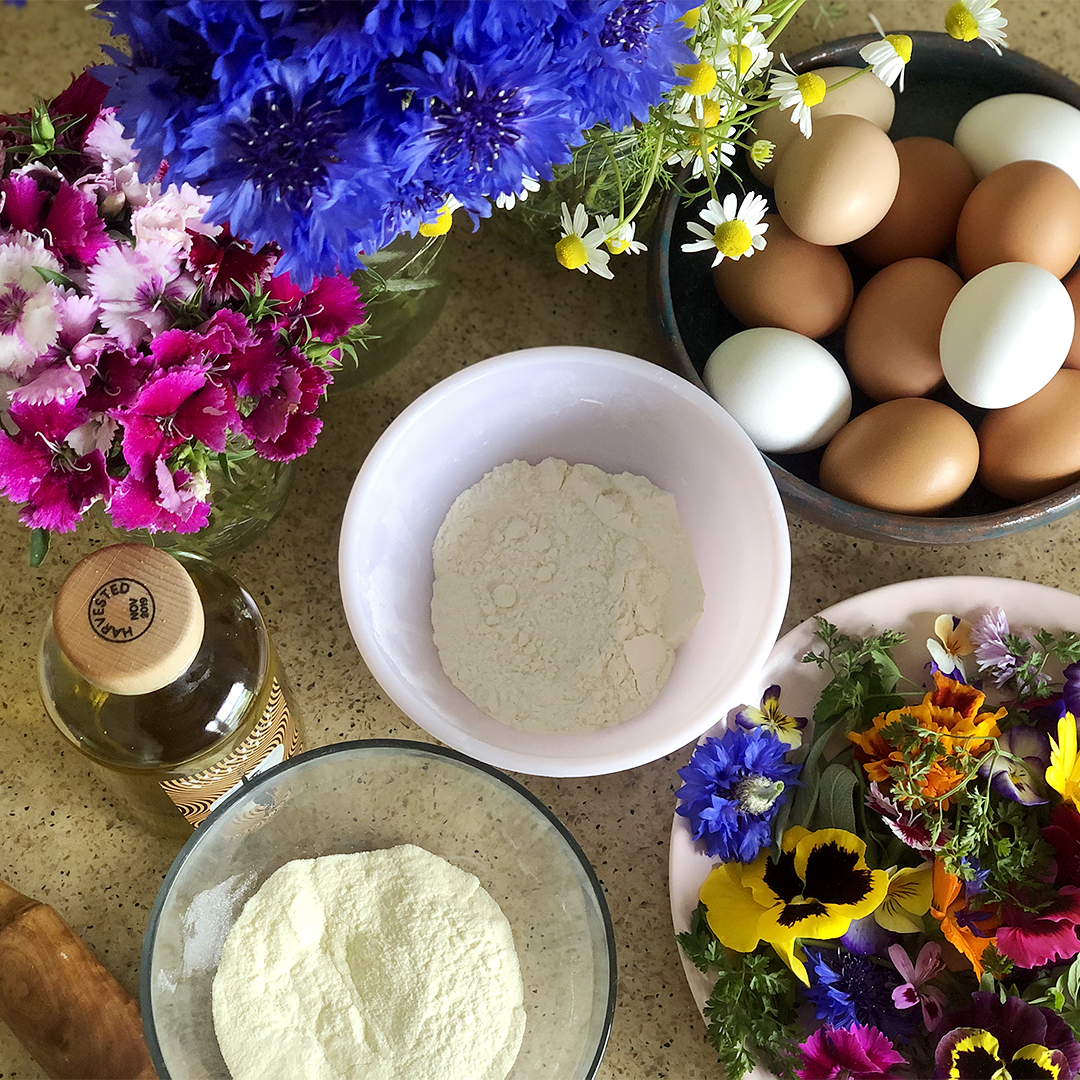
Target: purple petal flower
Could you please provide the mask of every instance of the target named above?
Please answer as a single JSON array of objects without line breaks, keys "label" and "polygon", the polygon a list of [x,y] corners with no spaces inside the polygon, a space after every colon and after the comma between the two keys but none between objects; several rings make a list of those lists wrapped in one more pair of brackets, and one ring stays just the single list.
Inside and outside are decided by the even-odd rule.
[{"label": "purple petal flower", "polygon": [[1004,638],[1010,634],[1010,627],[1003,609],[999,607],[989,611],[980,618],[973,628],[972,639],[975,646],[975,656],[980,671],[990,672],[994,682],[999,687],[1005,684],[1015,673],[1018,658],[1005,643]]},{"label": "purple petal flower", "polygon": [[779,701],[781,690],[780,685],[772,685],[764,691],[759,708],[744,706],[734,714],[733,720],[741,729],[748,730],[761,727],[769,731],[789,747],[793,749],[802,745],[803,732],[808,722],[807,717],[792,717],[785,714],[780,708]]},{"label": "purple petal flower", "polygon": [[997,929],[995,938],[998,951],[1022,968],[1033,968],[1071,959],[1080,953],[1080,940],[1077,936],[1077,928],[1080,924],[1080,889],[1072,886],[1060,886],[1054,900],[1037,912],[1030,912],[1011,905],[1002,905],[1001,912],[1002,926]]},{"label": "purple petal flower", "polygon": [[1041,805],[1047,802],[1043,780],[1046,770],[1050,763],[1050,748],[1048,736],[1039,729],[1016,725],[998,737],[996,749],[987,754],[980,765],[979,775],[990,778],[991,786],[1000,795],[1025,805]]},{"label": "purple petal flower", "polygon": [[141,479],[130,473],[116,488],[108,504],[108,510],[115,526],[128,530],[173,531],[183,533],[195,532],[207,525],[209,515],[208,486],[205,477],[193,475],[182,469],[170,470],[163,460],[158,459],[146,477]]},{"label": "purple petal flower", "polygon": [[814,1032],[799,1048],[803,1055],[803,1067],[795,1072],[800,1080],[836,1080],[842,1076],[850,1080],[860,1080],[887,1075],[895,1066],[907,1064],[906,1060],[894,1047],[891,1041],[876,1028],[853,1024],[846,1028],[823,1027]]},{"label": "purple petal flower", "polygon": [[902,945],[896,944],[889,948],[888,953],[897,971],[905,981],[891,993],[896,1009],[906,1009],[921,1003],[924,1025],[928,1031],[934,1030],[941,1020],[947,1000],[942,990],[925,985],[945,969],[941,956],[941,946],[936,942],[925,942],[914,965]]},{"label": "purple petal flower", "polygon": [[881,926],[873,914],[852,921],[847,931],[840,939],[841,944],[852,953],[861,956],[882,955],[895,939],[895,935]]}]

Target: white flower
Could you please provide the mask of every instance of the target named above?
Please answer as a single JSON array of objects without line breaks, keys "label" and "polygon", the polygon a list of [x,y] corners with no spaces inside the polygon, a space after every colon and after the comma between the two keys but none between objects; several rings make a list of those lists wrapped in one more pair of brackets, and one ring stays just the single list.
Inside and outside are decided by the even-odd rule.
[{"label": "white flower", "polygon": [[945,19],[945,28],[949,35],[958,40],[971,41],[976,39],[985,41],[996,53],[1001,54],[1001,46],[1005,41],[1006,36],[1002,29],[1009,24],[996,7],[991,6],[991,0],[957,0],[947,11]]},{"label": "white flower", "polygon": [[618,217],[614,215],[608,215],[597,219],[598,228],[606,235],[604,242],[609,252],[616,255],[625,253],[638,254],[648,249],[645,244],[634,239],[636,225],[632,222],[626,222],[620,225]]},{"label": "white flower", "polygon": [[64,269],[60,263],[46,248],[42,239],[20,232],[11,240],[0,245],[0,369],[18,380],[27,373],[38,359],[56,343],[60,329],[59,304],[62,295],[56,286],[44,280],[35,267],[61,274]]},{"label": "white flower", "polygon": [[944,613],[938,617],[934,625],[934,632],[940,640],[928,639],[926,645],[934,662],[943,674],[952,678],[958,670],[961,681],[967,679],[962,657],[972,654],[975,650],[972,625],[969,621]]},{"label": "white flower", "polygon": [[781,53],[781,60],[787,71],[778,70],[773,73],[771,86],[767,96],[771,99],[778,100],[780,111],[792,108],[791,121],[797,124],[804,138],[810,138],[812,133],[811,109],[823,100],[827,89],[826,82],[813,71],[797,74],[789,66],[785,56]]},{"label": "white flower", "polygon": [[881,37],[880,41],[872,42],[859,50],[860,57],[871,66],[872,72],[888,86],[899,80],[899,90],[903,92],[905,67],[910,60],[912,51],[912,41],[909,36],[901,34],[885,35],[881,25],[875,16],[869,15]]},{"label": "white flower", "polygon": [[612,272],[608,269],[609,253],[603,246],[605,238],[604,231],[598,227],[588,232],[588,216],[583,206],[577,206],[572,217],[567,206],[564,202],[561,208],[563,235],[556,245],[556,257],[560,264],[568,269],[575,269],[585,274],[590,270],[602,277],[613,278]]},{"label": "white flower", "polygon": [[714,60],[715,66],[728,82],[736,86],[740,86],[761,72],[773,58],[764,37],[759,30],[754,29],[743,32],[724,28],[720,34],[720,46]]},{"label": "white flower", "polygon": [[507,210],[513,209],[517,202],[523,202],[527,200],[529,194],[540,190],[540,180],[525,175],[522,179],[522,190],[518,193],[506,193],[498,195],[496,199],[497,207]]},{"label": "white flower", "polygon": [[185,183],[179,188],[174,184],[133,213],[131,221],[132,232],[138,244],[153,241],[160,242],[186,254],[190,251],[193,233],[216,237],[223,227],[202,221],[209,209],[212,198],[208,195],[201,195],[191,184]]},{"label": "white flower", "polygon": [[85,422],[68,433],[65,441],[80,457],[97,450],[106,455],[112,446],[118,423],[102,413],[93,415]]},{"label": "white flower", "polygon": [[[735,143],[727,140],[734,139],[734,130],[732,125],[728,125],[725,129],[714,136],[717,141],[707,143],[706,151],[712,172],[716,174],[717,156],[724,166],[731,166],[735,153]],[[692,145],[674,152],[667,159],[667,164],[684,166],[693,160],[692,176],[697,177],[704,173],[703,155],[700,145]],[[678,120],[680,115],[693,122],[689,114],[675,114]],[[692,144],[694,140],[692,132],[688,139]]]},{"label": "white flower", "polygon": [[735,193],[726,196],[722,205],[716,200],[710,200],[700,215],[703,221],[714,227],[710,230],[695,222],[688,222],[688,230],[703,239],[681,245],[685,253],[715,248],[717,254],[711,266],[716,266],[725,258],[737,259],[744,256],[748,257],[766,246],[764,235],[769,225],[761,221],[769,203],[762,196],[752,193],[747,194],[739,206]]},{"label": "white flower", "polygon": [[757,13],[761,5],[762,0],[718,0],[719,11],[725,16],[726,21],[737,23],[753,23],[765,26],[773,21],[773,15],[766,13]]},{"label": "white flower", "polygon": [[136,161],[137,153],[134,147],[134,139],[125,138],[123,126],[115,119],[115,108],[109,108],[101,111],[85,136],[83,151],[88,157],[98,162],[110,172],[114,172],[122,167]]}]

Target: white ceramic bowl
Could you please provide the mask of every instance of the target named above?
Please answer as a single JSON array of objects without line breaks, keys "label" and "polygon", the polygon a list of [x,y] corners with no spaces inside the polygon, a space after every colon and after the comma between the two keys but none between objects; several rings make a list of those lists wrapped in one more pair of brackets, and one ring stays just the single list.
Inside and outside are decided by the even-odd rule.
[{"label": "white ceramic bowl", "polygon": [[[390,698],[416,723],[451,747],[497,767],[546,776],[596,775],[637,767],[693,741],[727,712],[746,679],[753,680],[776,639],[787,602],[791,562],[787,525],[777,490],[759,453],[735,421],[703,391],[655,364],[614,352],[578,347],[543,347],[507,354],[468,367],[431,388],[399,415],[378,440],[357,476],[345,513],[339,547],[340,586],[350,630],[369,669]],[[688,641],[678,649],[672,673],[657,699],[640,715],[619,725],[579,735],[527,734],[490,718],[453,685],[442,670],[431,630],[432,543],[454,499],[497,465],[519,458],[535,464],[550,456],[644,476],[673,495],[694,549],[705,593],[704,613]]]}]

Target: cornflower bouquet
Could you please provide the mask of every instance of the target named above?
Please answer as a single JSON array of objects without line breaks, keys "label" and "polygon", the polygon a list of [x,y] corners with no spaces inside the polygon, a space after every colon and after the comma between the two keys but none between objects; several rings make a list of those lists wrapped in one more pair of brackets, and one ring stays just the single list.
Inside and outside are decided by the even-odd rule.
[{"label": "cornflower bouquet", "polygon": [[[682,17],[691,32],[687,42],[693,54],[692,61],[680,67],[681,82],[630,129],[604,124],[587,132],[584,143],[576,152],[577,168],[591,176],[582,202],[562,207],[562,231],[554,250],[562,266],[611,278],[610,256],[643,252],[646,246],[635,238],[636,223],[655,188],[677,187],[687,201],[709,195],[701,219],[688,225],[695,238],[683,250],[711,250],[715,259],[748,257],[765,246],[767,200],[757,194],[737,195],[745,186],[734,157],[741,150],[758,169],[772,160],[775,144],[755,136],[755,122],[764,110],[780,108],[804,137],[811,138],[814,108],[831,92],[871,72],[888,85],[903,89],[905,68],[913,53],[910,36],[886,33],[871,15],[880,38],[859,50],[866,67],[829,87],[815,72],[795,74],[781,51],[778,65],[773,66],[778,38],[807,0],[708,0]],[[989,0],[958,0],[945,11],[945,31],[959,40],[982,40],[999,53],[1007,22]],[[828,19],[836,6],[816,0],[818,15]]]},{"label": "cornflower bouquet", "polygon": [[280,266],[304,287],[313,275],[352,271],[401,233],[435,235],[449,228],[453,211],[462,206],[475,219],[490,215],[493,201],[510,199],[552,176],[552,163],[568,161],[584,130],[603,122],[618,130],[647,113],[680,78],[677,68],[696,59],[684,41],[691,28],[680,20],[693,0],[551,0],[524,3],[482,0],[377,0],[314,4],[288,0],[101,0],[96,9],[128,43],[131,53],[110,49],[114,64],[95,70],[111,87],[108,102],[142,154],[144,181],[166,160],[171,178],[213,196],[208,218],[257,245],[274,242],[283,250]]},{"label": "cornflower bouquet", "polygon": [[210,508],[208,466],[214,459],[227,475],[232,462],[254,454],[273,462],[288,462],[312,447],[322,426],[315,411],[342,355],[355,355],[364,313],[356,288],[347,278],[324,278],[301,290],[286,273],[273,276],[280,253],[272,244],[256,249],[205,218],[211,199],[188,185],[165,184],[163,168],[146,184],[138,179],[139,164],[111,109],[102,108],[106,87],[85,73],[57,98],[24,114],[0,117],[0,492],[22,506],[20,520],[35,531],[31,554],[36,564],[45,555],[50,531],[70,532],[94,503],[102,502],[116,527],[193,533],[207,524]]},{"label": "cornflower bouquet", "polygon": [[700,889],[700,903],[679,943],[690,961],[717,980],[705,1009],[711,1039],[732,1079],[742,1075],[759,1059],[778,1075],[813,1080],[885,1076],[1068,1080],[1080,1072],[1080,759],[1080,633],[1013,630],[1001,608],[972,621],[951,615],[938,617],[928,648],[929,693],[904,679],[890,653],[904,639],[893,630],[862,641],[818,618],[819,649],[802,657],[831,675],[809,720],[784,713],[779,685],[768,688],[759,707],[741,706],[725,734],[704,739],[683,769],[677,813],[688,820],[694,840],[716,862]]}]

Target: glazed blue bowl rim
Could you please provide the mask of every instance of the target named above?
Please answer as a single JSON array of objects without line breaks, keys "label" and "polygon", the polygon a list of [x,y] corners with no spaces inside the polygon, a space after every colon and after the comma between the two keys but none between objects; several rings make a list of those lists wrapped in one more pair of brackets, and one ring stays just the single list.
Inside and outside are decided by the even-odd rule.
[{"label": "glazed blue bowl rim", "polygon": [[602,920],[608,972],[607,999],[600,1035],[585,1080],[592,1080],[598,1070],[610,1037],[617,999],[617,969],[616,944],[612,920],[601,883],[590,861],[574,836],[552,810],[525,786],[499,769],[450,748],[417,740],[387,739],[364,739],[334,743],[298,754],[268,769],[224,798],[186,842],[175,858],[158,891],[145,931],[140,963],[140,1002],[145,1037],[155,1070],[160,1080],[184,1080],[172,1077],[163,1059],[152,1012],[151,964],[161,914],[174,882],[187,860],[208,835],[215,818],[223,818],[236,802],[250,797],[285,772],[322,757],[345,752],[392,750],[444,758],[473,769],[504,785],[527,802],[543,818],[554,827],[580,865]]},{"label": "glazed blue bowl rim", "polygon": [[[831,495],[793,474],[763,453],[787,509],[812,522],[857,538],[913,545],[948,545],[990,540],[1052,522],[1073,512],[1080,504],[1080,480],[1042,498],[1006,509],[961,517],[927,517],[898,514],[866,508]],[[676,189],[666,195],[657,218],[649,263],[650,297],[663,338],[671,354],[674,370],[700,388],[706,388],[687,351],[675,317],[670,274],[670,254],[674,221],[681,200]],[[980,42],[959,42],[944,33],[924,31],[899,31],[913,38],[913,57],[942,61],[961,56],[970,59],[971,48],[986,48],[986,63],[1001,66],[1003,75],[1039,84],[1040,92],[1080,107],[1080,85],[1034,59],[1006,49],[999,57]],[[862,64],[857,50],[880,38],[874,33],[823,43],[787,59],[796,73],[832,65]],[[689,179],[689,165],[679,180]]]}]

